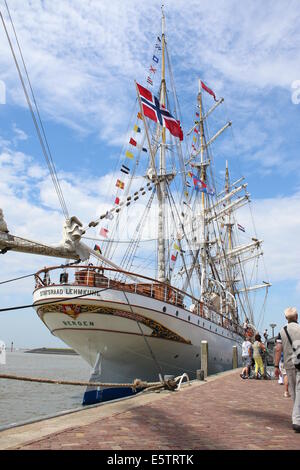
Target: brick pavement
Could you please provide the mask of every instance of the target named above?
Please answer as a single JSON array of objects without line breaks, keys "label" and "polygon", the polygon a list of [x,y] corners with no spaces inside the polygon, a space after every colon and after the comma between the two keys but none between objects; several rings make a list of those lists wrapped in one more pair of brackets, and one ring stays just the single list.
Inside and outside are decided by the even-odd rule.
[{"label": "brick pavement", "polygon": [[205,383],[196,384],[191,387],[187,386],[179,392],[167,392],[158,399],[156,394],[143,404],[139,403],[137,397],[130,401],[130,409],[125,408],[116,414],[104,416],[91,423],[76,426],[14,447],[22,450],[31,449],[66,449],[153,450],[184,450],[205,449],[264,450],[277,449],[300,450],[300,434],[295,433],[291,427],[292,400],[283,398],[283,386],[279,386],[276,381],[240,380],[239,371],[232,371]]}]

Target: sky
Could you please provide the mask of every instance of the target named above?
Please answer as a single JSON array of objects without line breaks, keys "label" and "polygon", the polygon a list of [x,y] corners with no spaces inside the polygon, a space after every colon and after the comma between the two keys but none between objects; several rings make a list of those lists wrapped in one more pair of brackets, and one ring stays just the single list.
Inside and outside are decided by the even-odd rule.
[{"label": "sky", "polygon": [[[217,114],[218,122],[212,121],[212,127],[232,121],[232,126],[213,147],[216,169],[221,173],[228,159],[232,180],[245,175],[251,197],[251,205],[257,233],[263,241],[264,260],[268,279],[272,284],[266,308],[260,324],[261,332],[273,322],[280,326],[284,323],[283,309],[290,305],[300,308],[300,217],[300,141],[300,11],[298,0],[249,1],[223,0],[165,0],[167,44],[171,59],[184,132],[190,129],[196,104],[199,77],[206,82],[224,102]],[[47,0],[7,0],[35,93],[69,212],[87,224],[108,206],[113,172],[122,150],[135,100],[134,80],[144,84],[157,36],[160,32],[160,2],[155,0],[145,3],[138,0],[83,1]],[[0,24],[0,205],[11,233],[50,243],[58,243],[62,237],[63,218],[39,144],[3,28]],[[8,345],[13,341],[16,347],[63,346],[61,342],[49,333],[32,309],[0,313],[0,338]],[[55,263],[49,258],[9,252],[0,256],[0,281],[35,272],[45,265]],[[33,280],[29,279],[0,286],[0,308],[32,303]],[[11,32],[4,1],[0,0],[0,9]],[[249,218],[243,211],[239,222],[248,230]],[[211,96],[204,98],[209,106]]]}]

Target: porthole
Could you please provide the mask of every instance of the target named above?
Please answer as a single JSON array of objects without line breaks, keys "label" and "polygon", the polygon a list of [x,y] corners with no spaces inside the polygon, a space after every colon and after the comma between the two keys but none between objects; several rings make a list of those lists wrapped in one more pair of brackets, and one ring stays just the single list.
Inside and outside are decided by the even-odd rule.
[{"label": "porthole", "polygon": [[164,305],[163,310],[163,312],[166,312],[166,307]]},{"label": "porthole", "polygon": [[178,318],[179,313],[180,312],[176,311],[176,315]]},{"label": "porthole", "polygon": [[188,321],[190,321],[190,316],[188,316]]}]

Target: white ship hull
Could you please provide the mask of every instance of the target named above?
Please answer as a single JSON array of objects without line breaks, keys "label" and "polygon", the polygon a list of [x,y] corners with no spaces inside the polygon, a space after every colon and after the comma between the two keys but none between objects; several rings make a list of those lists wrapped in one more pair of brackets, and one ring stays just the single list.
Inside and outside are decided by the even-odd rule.
[{"label": "white ship hull", "polygon": [[[40,317],[51,332],[75,350],[93,367],[100,353],[101,361],[101,382],[131,383],[135,378],[151,381],[158,381],[158,373],[176,375],[186,372],[193,378],[197,369],[201,369],[201,341],[206,340],[208,344],[208,366],[210,374],[219,372],[232,368],[232,347],[238,345],[238,357],[240,358],[241,335],[217,324],[217,313],[205,310],[202,316],[191,313],[187,309],[135,293],[129,293],[114,289],[108,289],[97,293],[97,289],[84,286],[64,285],[37,288],[34,294],[34,303],[39,303],[35,307]],[[77,296],[87,294],[88,297],[72,299]]]}]

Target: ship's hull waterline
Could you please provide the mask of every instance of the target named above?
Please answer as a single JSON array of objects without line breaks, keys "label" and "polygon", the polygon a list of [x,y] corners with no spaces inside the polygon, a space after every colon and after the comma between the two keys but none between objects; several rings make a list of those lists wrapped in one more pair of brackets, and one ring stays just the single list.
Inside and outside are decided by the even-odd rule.
[{"label": "ship's hull waterline", "polygon": [[[208,365],[209,373],[216,373],[232,368],[232,348],[237,345],[239,359],[242,336],[208,319],[215,312],[208,312],[203,317],[192,313],[185,308],[141,295],[108,288],[103,292],[84,286],[65,285],[43,287],[34,290],[34,298],[35,308],[39,316],[51,332],[76,351],[93,367],[101,354],[101,382],[131,383],[136,378],[151,381],[158,381],[158,373],[176,375],[186,372],[192,379],[197,369],[201,369],[201,341],[206,340],[208,344]],[[88,294],[88,297],[74,299],[75,295]]]}]

